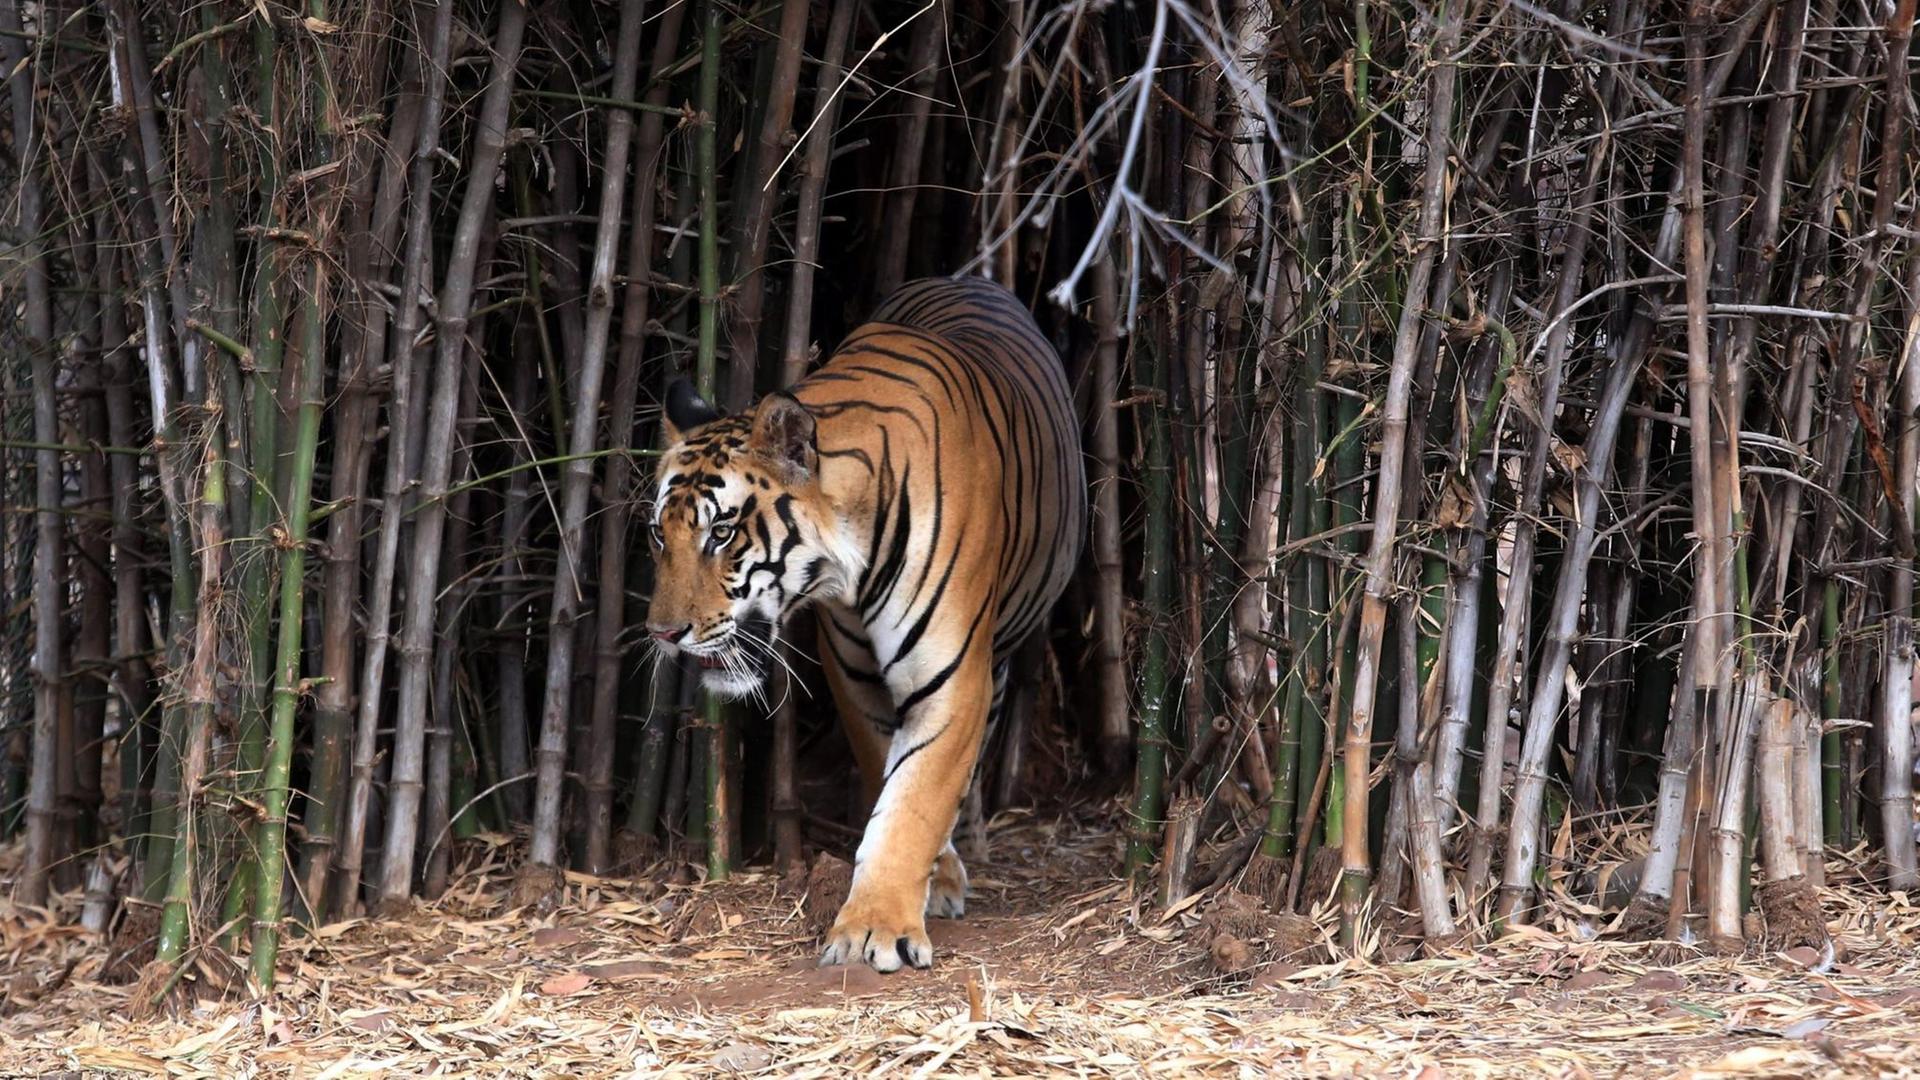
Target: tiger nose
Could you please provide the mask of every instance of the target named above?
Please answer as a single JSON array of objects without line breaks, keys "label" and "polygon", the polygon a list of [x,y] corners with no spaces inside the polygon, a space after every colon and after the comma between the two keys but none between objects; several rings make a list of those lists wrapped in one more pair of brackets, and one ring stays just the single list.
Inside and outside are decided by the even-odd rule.
[{"label": "tiger nose", "polygon": [[672,644],[676,643],[686,635],[691,629],[692,625],[688,624],[673,628],[662,628],[657,625],[650,624],[648,630],[654,638],[665,643]]}]

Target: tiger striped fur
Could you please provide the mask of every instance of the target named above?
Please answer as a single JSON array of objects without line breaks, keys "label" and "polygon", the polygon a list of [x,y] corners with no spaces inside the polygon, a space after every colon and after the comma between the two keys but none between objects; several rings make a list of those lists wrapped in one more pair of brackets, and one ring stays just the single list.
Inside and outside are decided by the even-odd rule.
[{"label": "tiger striped fur", "polygon": [[814,374],[738,415],[722,416],[683,382],[670,390],[651,537],[658,566],[647,626],[661,649],[696,657],[709,690],[734,697],[760,692],[781,624],[806,605],[818,618],[821,660],[872,806],[848,895],[824,944],[822,965],[860,960],[883,972],[932,964],[924,917],[963,915],[967,877],[950,837],[988,726],[1003,694],[1007,659],[1024,638],[1041,628],[1077,562],[1088,515],[1079,430],[1062,364],[1025,307],[1007,290],[978,278],[944,278],[904,284]]}]

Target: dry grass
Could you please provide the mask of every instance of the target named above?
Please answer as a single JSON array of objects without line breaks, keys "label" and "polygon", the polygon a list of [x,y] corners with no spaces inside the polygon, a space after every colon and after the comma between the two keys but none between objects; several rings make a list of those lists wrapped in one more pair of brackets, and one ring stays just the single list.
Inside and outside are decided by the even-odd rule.
[{"label": "dry grass", "polygon": [[159,1015],[135,1021],[129,988],[100,980],[108,950],[43,913],[0,906],[0,962],[10,974],[0,1012],[0,1075],[337,1076],[370,1074],[560,1077],[707,1076],[728,1072],[789,1076],[1353,1075],[1374,1076],[1920,1076],[1920,913],[1904,898],[1846,889],[1825,894],[1839,954],[1721,958],[1586,935],[1575,918],[1512,934],[1480,949],[1403,963],[1265,961],[1249,975],[1213,975],[1211,895],[1167,916],[1135,905],[1111,874],[1117,838],[1065,820],[1007,819],[995,830],[993,862],[975,869],[975,910],[964,922],[935,924],[936,968],[883,978],[863,968],[815,969],[816,931],[803,896],[764,873],[708,888],[569,876],[564,905],[545,917],[502,911],[512,848],[502,842],[468,851],[469,869],[447,896],[402,920],[336,924],[288,949],[280,991],[264,1003],[220,986],[223,962],[202,961]]}]

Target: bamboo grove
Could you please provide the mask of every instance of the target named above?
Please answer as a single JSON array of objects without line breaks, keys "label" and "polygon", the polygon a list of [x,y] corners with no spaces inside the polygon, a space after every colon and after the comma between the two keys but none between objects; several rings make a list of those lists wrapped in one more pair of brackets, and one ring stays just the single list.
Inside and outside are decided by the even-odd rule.
[{"label": "bamboo grove", "polygon": [[804,626],[790,636],[788,685],[758,705],[719,707],[644,648],[647,489],[664,385],[686,374],[731,409],[795,380],[901,280],[932,273],[984,273],[1029,298],[1068,363],[1083,413],[1094,522],[1080,579],[1020,668],[961,826],[977,842],[995,813],[1069,788],[1119,827],[1113,863],[1170,902],[1229,879],[1276,907],[1336,906],[1345,944],[1365,949],[1381,927],[1440,946],[1591,904],[1622,911],[1614,932],[1738,948],[1820,941],[1820,886],[1837,871],[1895,890],[1914,886],[1915,497],[1920,464],[1920,258],[1910,0],[1317,0],[1291,5],[1192,0],[766,0],[304,1],[4,0],[4,632],[0,634],[0,865],[15,903],[53,906],[104,932],[157,993],[215,954],[270,986],[282,934],[439,894],[483,837],[513,840],[516,905],[553,903],[563,872],[710,877],[848,846],[862,817]]}]

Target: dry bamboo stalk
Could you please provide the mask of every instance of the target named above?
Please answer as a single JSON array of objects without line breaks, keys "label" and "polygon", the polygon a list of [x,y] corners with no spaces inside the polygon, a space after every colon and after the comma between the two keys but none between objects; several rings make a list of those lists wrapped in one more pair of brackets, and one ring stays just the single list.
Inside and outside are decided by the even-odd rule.
[{"label": "dry bamboo stalk", "polygon": [[[1414,260],[1408,272],[1387,389],[1381,413],[1381,446],[1371,546],[1365,562],[1366,584],[1362,601],[1358,651],[1346,735],[1342,899],[1342,927],[1358,924],[1370,874],[1367,832],[1370,759],[1373,720],[1387,604],[1394,585],[1394,552],[1406,459],[1406,434],[1414,368],[1426,298],[1429,290],[1448,191],[1446,181],[1456,68],[1449,62],[1434,65],[1429,102],[1430,119]],[[1464,0],[1450,0],[1435,33],[1432,56],[1451,56],[1464,14]],[[1438,936],[1439,925],[1429,920],[1428,933]]]},{"label": "dry bamboo stalk", "polygon": [[1186,898],[1191,892],[1189,881],[1193,857],[1198,844],[1205,800],[1193,795],[1177,796],[1168,812],[1159,885],[1159,903],[1167,908]]},{"label": "dry bamboo stalk", "polygon": [[746,201],[738,216],[733,282],[734,297],[728,337],[731,363],[730,394],[750,393],[760,351],[758,343],[765,293],[764,265],[779,194],[774,171],[789,141],[798,90],[802,48],[805,42],[809,0],[784,0],[775,39],[771,78],[749,168],[745,175]]},{"label": "dry bamboo stalk", "polygon": [[[549,612],[547,674],[535,760],[536,782],[532,841],[515,891],[522,902],[551,889],[560,857],[560,810],[565,779],[566,735],[575,659],[574,632],[585,590],[576,569],[585,563],[585,520],[593,467],[590,457],[598,442],[597,420],[612,322],[613,276],[624,205],[633,116],[630,110],[609,110],[600,207],[587,294],[587,320],[569,427],[568,460],[562,467],[559,560],[554,576]],[[612,96],[622,99],[632,98],[637,79],[644,0],[622,0]]]},{"label": "dry bamboo stalk", "polygon": [[1793,761],[1796,720],[1793,701],[1784,694],[1760,701],[1761,716],[1756,768],[1759,815],[1759,842],[1763,868],[1769,883],[1803,876],[1795,793],[1796,770]]},{"label": "dry bamboo stalk", "polygon": [[1612,467],[1614,443],[1644,352],[1616,358],[1611,362],[1606,388],[1595,415],[1585,451],[1585,464],[1579,471],[1575,524],[1547,616],[1546,640],[1530,699],[1513,796],[1513,806],[1496,915],[1502,922],[1520,918],[1531,894],[1547,780],[1547,768],[1584,595],[1588,568],[1596,545],[1600,504]]},{"label": "dry bamboo stalk", "polygon": [[342,399],[335,438],[329,501],[338,508],[330,517],[323,551],[320,683],[315,692],[314,776],[310,783],[303,849],[302,897],[316,921],[324,921],[331,907],[328,883],[338,837],[347,825],[348,762],[353,738],[353,699],[360,632],[355,618],[362,585],[361,534],[379,393],[374,386],[375,370],[387,357],[388,306],[375,297],[375,283],[388,279],[403,204],[408,149],[415,146],[426,103],[417,57],[412,62],[386,137],[379,144],[380,170],[372,205],[358,207],[345,254],[346,289],[342,305]]},{"label": "dry bamboo stalk", "polygon": [[1116,403],[1119,399],[1120,319],[1117,276],[1110,258],[1101,258],[1093,266],[1093,318],[1096,337],[1093,358],[1089,449],[1092,457],[1089,482],[1093,514],[1090,556],[1094,570],[1094,676],[1097,688],[1097,752],[1103,768],[1114,774],[1124,770],[1132,749],[1124,634],[1125,604],[1119,499],[1121,474]]},{"label": "dry bamboo stalk", "polygon": [[[1546,336],[1542,374],[1538,375],[1539,423],[1527,457],[1512,544],[1511,569],[1504,598],[1491,678],[1480,782],[1466,878],[1467,897],[1476,904],[1490,881],[1493,842],[1504,784],[1498,781],[1506,754],[1506,731],[1524,675],[1521,648],[1529,633],[1538,522],[1544,494],[1553,418],[1557,412],[1572,326],[1570,317],[1580,293],[1608,149],[1604,142],[1589,150],[1586,170],[1574,198]],[[1613,29],[1626,25],[1631,16],[1624,6]]]},{"label": "dry bamboo stalk", "polygon": [[811,348],[810,326],[815,272],[818,266],[823,202],[841,97],[841,69],[856,6],[855,0],[835,0],[815,86],[814,117],[802,161],[793,244],[794,267],[789,292],[779,383],[781,387],[792,386],[804,375]]},{"label": "dry bamboo stalk", "polygon": [[[1695,655],[1697,688],[1704,695],[1701,731],[1709,733],[1709,744],[1727,761],[1740,756],[1741,745],[1729,741],[1745,717],[1746,693],[1736,703],[1732,669],[1732,607],[1727,604],[1732,552],[1729,511],[1719,500],[1728,493],[1719,473],[1714,434],[1714,366],[1707,326],[1708,280],[1704,198],[1706,147],[1706,11],[1702,0],[1694,0],[1687,24],[1687,93],[1682,156],[1688,401],[1692,471],[1691,497],[1695,535],[1700,538],[1695,567],[1698,594],[1707,603],[1688,632],[1701,636]],[[1719,946],[1739,939],[1737,898],[1709,893],[1710,932]],[[1725,783],[1717,785],[1720,829],[1729,815],[1738,829],[1743,808],[1727,805],[1733,793]],[[1738,835],[1727,841],[1715,831],[1710,842],[1715,850],[1744,852]],[[1744,792],[1744,777],[1735,769],[1724,767],[1704,774],[1724,778]],[[1717,867],[1704,884],[1731,880],[1731,867]]]},{"label": "dry bamboo stalk", "polygon": [[[1879,801],[1890,889],[1906,889],[1920,885],[1920,867],[1916,867],[1913,800],[1914,755],[1912,710],[1915,669],[1914,595],[1915,591],[1915,515],[1920,503],[1916,496],[1916,477],[1920,475],[1920,305],[1910,315],[1899,371],[1897,403],[1893,416],[1899,435],[1895,477],[1904,478],[1898,488],[1898,501],[1892,506],[1895,555],[1890,582],[1880,722],[1881,754]],[[1920,283],[1920,260],[1916,260],[1908,282],[1909,289]],[[1913,4],[1905,5],[1910,18]]]},{"label": "dry bamboo stalk", "polygon": [[[109,457],[112,528],[113,571],[115,580],[113,649],[116,660],[116,684],[126,725],[120,745],[123,835],[131,840],[146,834],[146,785],[153,720],[143,596],[145,592],[141,532],[134,518],[138,466],[133,456],[116,454]],[[96,218],[97,280],[102,298],[100,320],[105,372],[105,403],[109,445],[128,445],[134,441],[134,363],[127,332],[115,252],[109,240],[116,236],[105,214]],[[96,176],[95,190],[104,190],[103,177]]]},{"label": "dry bamboo stalk", "polygon": [[1755,743],[1761,715],[1770,708],[1771,692],[1763,675],[1751,673],[1733,682],[1728,705],[1727,732],[1719,747],[1712,828],[1709,835],[1708,928],[1711,943],[1721,951],[1736,955],[1743,949],[1744,930],[1741,918],[1742,886],[1749,872],[1746,850],[1748,793],[1752,779]]},{"label": "dry bamboo stalk", "polygon": [[34,439],[43,446],[35,452],[35,535],[32,578],[34,642],[31,664],[34,700],[24,859],[16,895],[20,903],[39,906],[48,901],[52,868],[65,852],[56,849],[57,773],[56,734],[63,702],[62,595],[65,572],[61,455],[51,447],[61,442],[56,400],[54,318],[50,275],[42,242],[44,186],[34,177],[44,159],[35,110],[37,67],[26,55],[19,4],[11,0],[0,7],[0,62],[5,63],[11,103],[13,151],[21,182],[18,192],[18,246],[15,252],[25,279],[25,319],[31,378]]},{"label": "dry bamboo stalk", "polygon": [[429,287],[434,160],[439,152],[453,14],[451,0],[436,0],[431,27],[420,44],[420,67],[425,85],[418,141],[412,152],[406,225],[407,246],[402,260],[401,301],[394,317],[383,498],[374,567],[366,597],[368,607],[366,648],[363,658],[346,815],[335,860],[341,911],[351,913],[358,905],[376,764],[387,654],[391,634],[393,590],[401,533],[403,504],[412,474],[407,451],[425,399],[424,370],[416,353],[423,294]]},{"label": "dry bamboo stalk", "polygon": [[1816,890],[1825,884],[1825,856],[1822,787],[1821,724],[1818,711],[1801,707],[1796,703],[1794,711],[1795,797],[1796,838],[1799,842],[1802,874]]},{"label": "dry bamboo stalk", "polygon": [[[641,117],[637,138],[632,220],[629,231],[627,284],[623,296],[618,351],[610,397],[608,447],[599,543],[599,595],[591,705],[592,742],[597,746],[613,746],[621,660],[620,637],[625,624],[627,550],[625,541],[635,508],[630,497],[636,478],[636,465],[626,451],[631,445],[652,297],[647,284],[653,262],[653,239],[658,207],[656,179],[664,137],[664,115],[652,110]],[[584,790],[587,824],[584,863],[590,872],[605,873],[611,868],[613,753],[597,754],[587,765]],[[657,72],[673,61],[686,5],[677,3],[662,14],[648,68]],[[661,82],[648,91],[647,102],[664,106],[669,86]]]},{"label": "dry bamboo stalk", "polygon": [[910,39],[907,62],[908,77],[903,88],[908,97],[899,126],[900,133],[889,160],[879,248],[871,294],[875,301],[892,293],[905,280],[909,249],[914,233],[911,227],[919,189],[936,80],[940,71],[938,63],[948,12],[945,0],[929,0],[926,8],[917,15]]},{"label": "dry bamboo stalk", "polygon": [[515,4],[502,8],[493,49],[493,60],[477,121],[462,203],[438,301],[432,387],[419,487],[421,499],[415,519],[410,579],[399,644],[400,666],[385,841],[379,893],[382,908],[404,908],[411,894],[424,769],[425,727],[435,604],[438,588],[461,365],[468,348],[466,329],[472,306],[478,250],[482,232],[493,211],[493,190],[507,134],[508,107],[528,12]]}]

